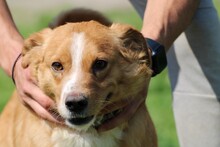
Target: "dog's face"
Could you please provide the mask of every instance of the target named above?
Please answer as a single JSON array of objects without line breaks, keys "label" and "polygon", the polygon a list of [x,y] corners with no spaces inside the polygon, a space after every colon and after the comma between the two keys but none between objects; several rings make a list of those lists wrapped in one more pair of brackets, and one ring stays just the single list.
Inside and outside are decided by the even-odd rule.
[{"label": "dog's face", "polygon": [[100,111],[108,104],[124,99],[131,99],[140,92],[148,82],[151,76],[150,63],[150,58],[145,41],[141,34],[127,25],[113,24],[110,28],[93,21],[90,22],[72,23],[64,25],[53,30],[47,29],[33,35],[26,40],[23,51],[23,67],[30,67],[32,75],[36,78],[38,84],[41,89],[56,102],[56,107],[57,111],[65,120],[66,124],[73,128],[82,129],[87,129],[95,124],[100,118]]}]

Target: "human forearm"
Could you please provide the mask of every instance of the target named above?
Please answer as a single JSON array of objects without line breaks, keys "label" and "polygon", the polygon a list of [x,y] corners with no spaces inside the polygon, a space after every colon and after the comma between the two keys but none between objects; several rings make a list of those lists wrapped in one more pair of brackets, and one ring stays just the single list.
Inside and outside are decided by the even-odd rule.
[{"label": "human forearm", "polygon": [[[31,74],[30,73],[30,69],[28,68],[24,69],[21,65],[21,59],[22,61],[21,57],[17,62],[15,67],[14,68],[13,76],[15,81],[16,90],[19,95],[21,101],[25,104],[35,112],[41,117],[50,121],[58,123],[63,123],[58,120],[57,115],[55,119],[52,114],[49,112],[49,108],[50,108],[55,105],[54,104],[53,100],[51,99],[41,91],[34,80]],[[23,39],[21,35],[19,34],[11,16],[5,0],[0,0],[0,28],[1,26],[0,33],[0,65],[9,76],[12,76],[12,68],[15,61],[18,56],[21,52],[23,45]]]},{"label": "human forearm", "polygon": [[186,28],[190,23],[199,4],[200,0],[149,0],[148,1],[144,17],[143,27],[142,28],[142,32],[144,36],[155,40],[159,42],[164,45],[167,50],[172,44],[175,39],[179,36],[181,32],[185,30]]},{"label": "human forearm", "polygon": [[11,70],[14,62],[16,58],[21,51],[23,44],[23,39],[17,30],[12,18],[10,14],[10,12],[5,1],[6,0],[0,0],[0,27],[1,25],[0,34],[0,65],[9,76],[11,76]]}]

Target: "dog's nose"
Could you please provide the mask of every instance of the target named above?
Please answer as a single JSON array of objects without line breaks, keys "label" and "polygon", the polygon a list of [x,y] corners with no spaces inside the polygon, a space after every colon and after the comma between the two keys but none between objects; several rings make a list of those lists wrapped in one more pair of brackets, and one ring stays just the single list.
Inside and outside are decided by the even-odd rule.
[{"label": "dog's nose", "polygon": [[86,97],[83,95],[81,94],[76,96],[72,95],[67,96],[65,103],[66,107],[70,112],[77,113],[81,113],[86,109],[88,105],[88,101]]}]

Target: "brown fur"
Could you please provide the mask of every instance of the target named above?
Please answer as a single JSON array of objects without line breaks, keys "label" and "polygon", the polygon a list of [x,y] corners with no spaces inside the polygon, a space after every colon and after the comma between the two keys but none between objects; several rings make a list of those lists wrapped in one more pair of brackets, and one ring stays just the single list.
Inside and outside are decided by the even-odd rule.
[{"label": "brown fur", "polygon": [[[143,36],[137,31],[130,26],[119,24],[114,24],[109,27],[100,24],[94,21],[89,22],[75,23],[70,23],[57,28],[53,30],[46,29],[29,37],[25,42],[24,48],[22,53],[23,55],[22,63],[23,67],[30,67],[32,75],[35,77],[39,87],[58,104],[60,100],[61,91],[63,84],[67,81],[72,69],[71,64],[72,61],[69,49],[70,48],[73,32],[85,32],[86,40],[85,46],[86,50],[83,55],[83,62],[82,66],[83,72],[83,78],[78,85],[83,92],[89,96],[88,115],[98,115],[105,105],[127,98],[131,98],[127,100],[132,100],[141,96],[139,93],[149,83],[151,75],[150,62],[150,56]],[[12,146],[51,147],[54,145],[51,140],[53,132],[58,128],[72,132],[79,133],[74,129],[54,124],[42,119],[28,111],[23,105],[18,102],[18,96],[15,91],[14,95],[5,108],[0,118],[0,132],[5,132],[0,138],[0,142],[1,146],[14,147]],[[156,147],[157,143],[156,134],[145,104],[143,103],[132,118],[127,122],[119,126],[124,132],[121,140],[118,140],[118,146],[123,147]],[[103,58],[110,63],[106,69],[95,74],[91,70],[91,66],[97,58]],[[59,73],[53,72],[50,67],[53,61],[61,61],[65,70]],[[109,91],[113,92],[113,95],[108,102],[103,99]],[[109,132],[105,132],[98,135],[102,135]],[[56,110],[56,107],[52,108]]]},{"label": "brown fur", "polygon": [[55,27],[63,25],[70,22],[74,23],[75,22],[89,21],[94,20],[104,25],[109,26],[113,23],[100,13],[96,11],[88,9],[77,8],[79,9],[74,9],[66,11],[58,15],[49,25],[50,28],[54,29]]}]

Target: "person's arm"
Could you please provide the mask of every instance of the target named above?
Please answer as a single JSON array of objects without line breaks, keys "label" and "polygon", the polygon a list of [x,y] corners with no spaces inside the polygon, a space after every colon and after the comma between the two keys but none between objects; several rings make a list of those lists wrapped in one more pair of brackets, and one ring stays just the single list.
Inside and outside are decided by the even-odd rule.
[{"label": "person's arm", "polygon": [[11,71],[15,60],[20,53],[23,45],[23,39],[22,37],[17,30],[17,29],[13,21],[7,5],[5,1],[6,0],[0,0],[0,27],[1,25],[0,34],[0,60],[0,65],[7,74],[7,75],[11,76],[12,71]]},{"label": "person's arm", "polygon": [[[16,59],[21,52],[23,45],[23,39],[21,35],[19,33],[14,23],[11,15],[5,0],[0,0],[0,28],[1,26],[0,33],[0,67],[6,72],[8,76],[12,77],[12,68]],[[35,85],[31,76],[28,67],[27,69],[23,69],[21,65],[21,59],[19,59],[16,64],[14,72],[14,77],[17,91],[20,97],[22,102],[27,105],[37,114],[41,117],[47,119],[51,121],[57,122],[48,111],[47,109],[51,107],[53,105],[53,101],[48,97]]]},{"label": "person's arm", "polygon": [[153,39],[164,45],[167,50],[170,46],[171,46],[174,41],[186,28],[190,23],[194,15],[196,10],[198,7],[200,0],[148,0],[144,16],[143,26],[141,31],[144,36],[144,37]]}]

